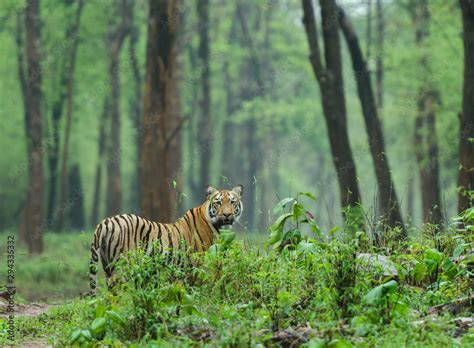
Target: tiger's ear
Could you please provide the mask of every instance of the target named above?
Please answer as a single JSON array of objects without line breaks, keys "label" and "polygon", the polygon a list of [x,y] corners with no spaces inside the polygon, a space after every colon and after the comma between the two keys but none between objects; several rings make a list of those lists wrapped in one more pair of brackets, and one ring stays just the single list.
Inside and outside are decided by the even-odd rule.
[{"label": "tiger's ear", "polygon": [[218,190],[217,189],[209,185],[207,185],[206,188],[206,197],[208,198],[214,193]]},{"label": "tiger's ear", "polygon": [[238,185],[231,190],[236,193],[240,196],[242,196],[244,189],[243,185]]}]

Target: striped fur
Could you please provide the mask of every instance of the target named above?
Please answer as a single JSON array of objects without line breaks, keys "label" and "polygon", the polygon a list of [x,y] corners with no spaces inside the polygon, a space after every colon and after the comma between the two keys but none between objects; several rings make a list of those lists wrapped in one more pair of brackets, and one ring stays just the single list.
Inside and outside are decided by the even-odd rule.
[{"label": "striped fur", "polygon": [[157,245],[160,250],[153,250],[163,254],[171,252],[175,253],[184,247],[188,252],[199,252],[206,251],[213,243],[221,227],[227,225],[232,225],[241,215],[243,209],[241,199],[243,188],[241,184],[232,190],[217,190],[211,187],[207,187],[207,200],[201,205],[190,210],[175,223],[157,223],[132,214],[123,214],[107,218],[99,223],[94,233],[94,237],[91,247],[91,252],[89,276],[92,294],[95,294],[99,258],[100,258],[107,280],[109,288],[113,286],[114,265],[121,255],[140,246],[145,249],[147,254],[151,254],[153,244]]}]

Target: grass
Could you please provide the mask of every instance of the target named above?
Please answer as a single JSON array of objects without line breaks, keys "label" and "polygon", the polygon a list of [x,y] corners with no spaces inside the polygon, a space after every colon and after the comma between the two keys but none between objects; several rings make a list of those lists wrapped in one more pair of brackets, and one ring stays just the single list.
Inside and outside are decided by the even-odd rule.
[{"label": "grass", "polygon": [[[15,283],[19,296],[29,301],[52,301],[74,297],[87,290],[88,286],[87,274],[91,235],[86,233],[68,234],[44,233],[44,252],[40,255],[29,255],[26,249],[17,242],[15,248]],[[1,264],[5,266],[0,268],[0,279],[6,279],[6,254],[5,247],[6,243],[0,243]],[[6,232],[0,234],[0,240],[6,240],[10,233]],[[16,236],[16,232],[11,234]]]},{"label": "grass", "polygon": [[[284,215],[287,223],[278,218],[265,245],[259,245],[251,238],[239,239],[231,232],[223,232],[219,241],[206,253],[183,259],[177,266],[160,256],[147,256],[140,250],[129,253],[117,266],[123,280],[111,293],[102,284],[97,298],[75,298],[36,317],[17,317],[16,325],[16,345],[42,339],[55,346],[265,346],[350,347],[470,347],[474,345],[474,330],[458,324],[456,318],[473,316],[469,305],[456,314],[445,310],[437,314],[429,313],[433,306],[444,304],[473,294],[473,280],[468,263],[474,261],[470,251],[473,245],[472,232],[451,225],[435,236],[429,226],[421,229],[405,242],[386,240],[383,246],[374,246],[364,232],[356,231],[352,239],[339,240],[332,237],[310,239],[299,232],[303,222],[297,219],[303,216],[299,207],[295,211]],[[23,282],[25,297],[35,292],[36,276],[47,274],[40,283],[44,294],[56,287],[58,296],[74,295],[87,286],[88,237],[82,235],[48,235],[46,241],[47,248],[45,255],[17,262],[22,272],[18,280]],[[367,267],[356,256],[360,252],[385,255],[399,272],[397,277],[385,276],[382,267]],[[5,322],[0,322],[0,344],[7,344]],[[63,258],[65,275],[56,273],[58,257]],[[321,232],[313,220],[309,225],[317,234]]]}]

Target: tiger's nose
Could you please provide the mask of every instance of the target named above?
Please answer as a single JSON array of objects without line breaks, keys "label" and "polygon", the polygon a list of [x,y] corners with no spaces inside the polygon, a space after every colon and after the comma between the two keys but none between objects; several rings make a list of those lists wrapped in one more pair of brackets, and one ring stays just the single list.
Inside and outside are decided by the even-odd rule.
[{"label": "tiger's nose", "polygon": [[231,217],[232,213],[223,213],[224,217],[228,218]]}]

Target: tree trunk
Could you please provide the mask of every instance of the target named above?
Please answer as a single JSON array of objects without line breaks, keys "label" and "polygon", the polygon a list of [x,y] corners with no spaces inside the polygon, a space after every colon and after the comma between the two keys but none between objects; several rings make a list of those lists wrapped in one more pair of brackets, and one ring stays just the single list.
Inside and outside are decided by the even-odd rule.
[{"label": "tree trunk", "polygon": [[26,54],[27,72],[25,82],[25,115],[26,133],[28,140],[29,182],[25,209],[23,213],[21,227],[24,231],[19,234],[27,237],[28,249],[30,253],[41,253],[43,249],[43,242],[42,238],[43,228],[43,214],[42,210],[43,196],[43,177],[42,154],[41,146],[42,136],[41,100],[42,96],[41,88],[42,78],[42,73],[40,62],[40,26],[39,0],[31,0],[26,3],[25,14],[26,40]]},{"label": "tree trunk", "polygon": [[376,22],[377,28],[376,43],[377,51],[375,60],[376,68],[376,95],[377,109],[383,109],[383,64],[384,42],[384,30],[385,24],[384,20],[383,11],[382,0],[376,0]]},{"label": "tree trunk", "polygon": [[357,83],[358,91],[369,141],[369,145],[374,165],[380,196],[381,211],[383,215],[382,218],[392,228],[399,226],[402,230],[402,236],[406,238],[406,233],[401,216],[399,204],[391,176],[388,160],[385,149],[383,134],[381,125],[379,121],[369,73],[361,51],[357,35],[351,23],[341,8],[339,10],[339,23],[342,30],[348,46],[353,66],[354,74]]},{"label": "tree trunk", "polygon": [[82,182],[80,173],[80,169],[78,164],[74,164],[71,169],[69,176],[69,202],[73,202],[72,203],[69,208],[69,213],[70,227],[74,230],[82,230],[85,224],[84,211],[84,199]]},{"label": "tree trunk", "polygon": [[198,145],[200,152],[200,182],[199,186],[203,190],[210,182],[211,142],[211,124],[212,124],[210,112],[210,64],[209,57],[210,53],[209,44],[209,0],[201,0],[197,2],[197,8],[199,24],[198,27],[200,42],[198,53],[198,66],[202,72],[200,81],[201,87],[200,110],[200,116],[198,125],[199,131],[197,132],[198,140]]},{"label": "tree trunk", "polygon": [[[247,179],[245,185],[247,192],[247,203],[246,201],[248,223],[251,228],[257,228],[255,218],[257,195],[256,187],[261,168],[260,167],[262,158],[261,145],[256,133],[257,129],[256,115],[252,115],[249,120],[245,123],[244,127],[247,138],[246,146],[247,150],[248,166]],[[263,92],[262,64],[259,59],[257,48],[248,28],[247,19],[249,11],[243,8],[242,4],[238,4],[237,9],[237,15],[242,31],[242,44],[249,51],[249,55],[245,64],[244,70],[246,74],[244,78],[248,83],[242,94],[242,101],[249,101],[255,98],[261,97]],[[257,33],[259,24],[257,19],[254,29]]]},{"label": "tree trunk", "polygon": [[464,74],[463,97],[462,110],[460,118],[460,129],[459,162],[458,187],[461,189],[458,197],[458,209],[459,213],[472,206],[474,202],[473,194],[466,191],[474,190],[474,143],[472,140],[474,137],[474,0],[460,0],[462,12],[464,45]]},{"label": "tree trunk", "polygon": [[110,143],[109,154],[107,164],[107,215],[109,216],[117,214],[121,212],[122,199],[121,176],[121,144],[120,135],[121,131],[120,108],[120,73],[119,64],[120,54],[125,37],[129,33],[130,23],[130,15],[131,9],[129,0],[124,0],[116,4],[116,10],[121,22],[117,25],[113,18],[109,23],[109,27],[107,39],[109,65],[108,69],[111,90],[110,109],[110,126]]},{"label": "tree trunk", "polygon": [[140,176],[139,170],[140,168],[140,161],[139,161],[141,129],[143,93],[142,94],[143,82],[142,75],[140,71],[139,65],[136,53],[136,45],[138,41],[139,29],[134,23],[133,7],[131,7],[130,19],[131,25],[130,30],[129,53],[130,61],[132,69],[134,85],[134,95],[130,105],[130,115],[135,131],[136,157],[136,171],[132,174],[131,197],[131,205],[134,210],[138,211],[140,194],[139,189],[139,184],[138,180]]},{"label": "tree trunk", "polygon": [[355,207],[359,205],[361,201],[357,180],[356,169],[350,146],[347,130],[346,111],[342,77],[342,68],[339,36],[337,17],[337,7],[334,0],[321,0],[322,27],[325,51],[324,53],[326,66],[324,68],[321,61],[316,24],[311,0],[302,0],[304,15],[303,20],[311,53],[309,58],[313,68],[315,76],[319,84],[322,100],[323,110],[328,131],[332,155],[339,182],[341,206],[344,208],[348,206]]},{"label": "tree trunk", "polygon": [[69,145],[72,123],[74,74],[75,70],[75,65],[79,40],[78,40],[80,25],[80,19],[84,3],[83,0],[79,0],[76,15],[74,27],[71,32],[74,38],[70,52],[70,60],[66,75],[67,75],[67,85],[66,108],[66,124],[64,132],[64,142],[62,151],[59,199],[59,204],[57,213],[56,230],[61,231],[64,225],[64,221],[68,188],[67,185],[67,177]]},{"label": "tree trunk", "polygon": [[[24,114],[24,127],[26,136],[29,137],[29,118],[28,95],[28,91],[25,68],[25,60],[24,55],[25,51],[24,42],[24,25],[25,17],[23,13],[17,13],[16,32],[17,57],[18,73],[21,88]],[[23,207],[19,207],[22,211],[22,216],[20,220],[19,233],[19,239],[21,243],[28,245],[28,232],[27,219],[22,217],[26,214],[28,206],[28,196]],[[28,152],[27,156],[30,156],[30,149],[28,143]]]},{"label": "tree trunk", "polygon": [[[47,224],[50,225],[54,222],[54,216],[56,203],[58,170],[59,154],[59,148],[60,144],[59,137],[59,125],[61,117],[65,93],[61,93],[60,99],[53,104],[52,115],[52,143],[48,152],[49,178],[47,213]],[[65,88],[65,86],[60,86],[60,88]]]},{"label": "tree trunk", "polygon": [[[423,220],[424,223],[432,223],[439,226],[443,223],[442,207],[440,196],[438,148],[435,123],[435,112],[439,97],[430,80],[431,73],[428,66],[428,57],[425,53],[421,58],[420,63],[424,70],[422,77],[423,81],[421,88],[418,95],[418,113],[415,120],[414,147],[415,155],[417,161],[420,179]],[[429,34],[429,19],[428,4],[427,0],[423,0],[417,9],[415,17],[416,33],[416,43],[418,48],[421,48],[425,39]]]},{"label": "tree trunk", "polygon": [[176,13],[179,1],[165,0],[158,2],[150,0],[149,5],[149,12],[147,46],[146,77],[145,81],[143,134],[141,140],[140,174],[141,196],[141,213],[146,218],[167,222],[171,220],[173,207],[171,175],[172,165],[172,157],[170,151],[169,141],[173,122],[171,118],[173,114],[172,108],[173,88],[172,80],[175,76],[175,67],[174,54],[177,23]]},{"label": "tree trunk", "polygon": [[106,99],[104,103],[104,107],[100,123],[100,127],[98,141],[98,163],[97,163],[95,180],[93,201],[92,206],[91,221],[91,225],[94,226],[98,223],[99,218],[100,202],[100,198],[102,187],[102,164],[104,159],[106,142],[105,127],[108,119],[109,105],[108,99]]}]

